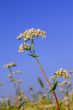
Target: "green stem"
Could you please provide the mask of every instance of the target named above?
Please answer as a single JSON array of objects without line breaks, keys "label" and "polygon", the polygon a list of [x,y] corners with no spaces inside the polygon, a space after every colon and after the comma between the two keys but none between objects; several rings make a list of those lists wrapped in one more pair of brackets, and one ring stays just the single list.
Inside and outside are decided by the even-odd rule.
[{"label": "green stem", "polygon": [[38,59],[39,58],[35,58],[37,62],[39,67],[40,67],[40,71],[41,70],[44,77],[48,85],[48,87],[51,86],[50,82],[47,77],[43,68]]},{"label": "green stem", "polygon": [[[67,100],[69,103],[69,98],[68,87],[67,89],[67,93],[66,91],[67,96]],[[67,108],[68,106],[68,110],[70,110],[70,107],[68,103]]]},{"label": "green stem", "polygon": [[[15,101],[17,107],[19,102],[18,97],[18,91],[15,83],[13,83],[15,90],[16,100],[15,98],[16,103]],[[14,80],[13,74],[11,68],[9,68],[9,71],[12,76],[12,80]]]},{"label": "green stem", "polygon": [[55,98],[58,110],[60,110],[60,107],[57,96],[55,91],[53,91],[53,94]]},{"label": "green stem", "polygon": [[32,38],[31,42],[31,45],[33,53],[35,53],[34,46],[34,40]]},{"label": "green stem", "polygon": [[[9,68],[9,71],[12,76],[12,80],[14,81],[14,79],[11,68]],[[15,90],[17,96],[17,90],[16,85],[17,84],[13,83]]]},{"label": "green stem", "polygon": [[[45,79],[48,84],[48,87],[51,86],[50,82],[47,77],[43,68],[37,57],[35,57],[36,62],[37,62],[39,67],[42,72],[43,75]],[[57,96],[55,91],[53,91],[53,94],[55,98],[58,110],[60,110],[60,108]]]}]

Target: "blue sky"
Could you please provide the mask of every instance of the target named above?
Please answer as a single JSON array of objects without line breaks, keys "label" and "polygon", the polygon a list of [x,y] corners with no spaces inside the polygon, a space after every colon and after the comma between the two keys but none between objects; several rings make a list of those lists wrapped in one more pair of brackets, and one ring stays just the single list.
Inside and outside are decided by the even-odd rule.
[{"label": "blue sky", "polygon": [[[44,79],[41,75],[41,72],[36,63],[32,58],[27,56],[26,53],[19,54],[18,52],[18,48],[19,46],[22,42],[17,40],[16,38],[18,34],[19,34],[27,29],[32,28],[39,28],[45,31],[46,31],[46,39],[42,40],[41,38],[35,40],[37,54],[40,56],[39,59],[43,66],[48,77],[53,74],[56,70],[62,67],[67,69],[68,70],[73,70],[73,0],[0,0],[0,64],[1,66],[7,63],[11,62],[15,62],[17,63],[17,67],[13,69],[16,70],[22,70],[23,72],[22,76],[19,76],[23,78],[24,82],[23,81],[23,86],[25,90],[32,86],[36,88],[40,88],[37,82],[37,78],[40,76],[43,80],[44,82]],[[1,95],[11,95],[13,94],[9,82],[7,75],[8,75],[8,71],[5,69],[1,68],[0,71],[0,81],[4,82],[4,86],[1,88]],[[9,92],[10,90],[11,92],[11,93]],[[6,93],[5,91],[6,89]]]}]

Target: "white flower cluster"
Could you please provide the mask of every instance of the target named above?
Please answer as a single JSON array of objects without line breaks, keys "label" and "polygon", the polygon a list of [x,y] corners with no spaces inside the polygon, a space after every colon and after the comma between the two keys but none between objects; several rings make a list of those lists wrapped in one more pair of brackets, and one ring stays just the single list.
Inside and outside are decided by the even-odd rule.
[{"label": "white flower cluster", "polygon": [[65,69],[61,68],[61,69],[55,72],[57,77],[69,78],[67,77],[69,77],[68,73]]},{"label": "white flower cluster", "polygon": [[36,35],[36,37],[41,36],[43,38],[45,38],[46,37],[45,32],[39,29],[36,29],[32,28],[30,29],[29,29],[20,34],[17,38],[19,40],[23,38],[25,41],[33,39]]},{"label": "white flower cluster", "polygon": [[16,63],[8,63],[10,64],[6,64],[2,67],[6,68],[10,68],[16,66]]},{"label": "white flower cluster", "polygon": [[23,52],[25,50],[30,50],[31,48],[29,45],[25,44],[21,44],[19,47],[19,52]]}]

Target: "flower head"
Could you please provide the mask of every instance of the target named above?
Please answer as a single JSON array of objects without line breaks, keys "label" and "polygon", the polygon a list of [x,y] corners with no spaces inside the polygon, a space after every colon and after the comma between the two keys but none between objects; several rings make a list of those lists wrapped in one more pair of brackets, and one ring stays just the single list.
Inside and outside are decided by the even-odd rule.
[{"label": "flower head", "polygon": [[46,37],[45,32],[39,29],[36,29],[33,28],[29,29],[25,31],[19,35],[18,35],[17,39],[19,40],[23,38],[25,41],[33,39],[36,35],[36,37],[41,36],[42,38]]},{"label": "flower head", "polygon": [[13,77],[11,73],[10,75],[9,73],[8,78],[12,79]]},{"label": "flower head", "polygon": [[22,80],[18,80],[18,82],[20,85],[23,81]]},{"label": "flower head", "polygon": [[16,71],[11,73],[16,74],[21,74],[23,72],[19,70]]},{"label": "flower head", "polygon": [[10,64],[6,64],[5,63],[4,68],[10,68],[16,66],[16,63],[8,63]]},{"label": "flower head", "polygon": [[59,89],[61,90],[59,91],[64,92],[64,89],[62,88]]},{"label": "flower head", "polygon": [[24,91],[22,90],[19,91],[21,92],[19,93],[24,94]]},{"label": "flower head", "polygon": [[70,77],[68,76],[68,72],[64,69],[61,68],[61,69],[55,72],[56,76],[57,77],[61,77],[66,78]]},{"label": "flower head", "polygon": [[31,48],[29,45],[25,44],[21,44],[19,48],[19,52],[23,52],[25,50],[30,50]]},{"label": "flower head", "polygon": [[50,76],[50,81],[55,80],[55,76]]},{"label": "flower head", "polygon": [[17,83],[17,81],[13,79],[12,81],[11,79],[11,83],[15,83],[13,84]]},{"label": "flower head", "polygon": [[22,100],[22,96],[18,96],[18,100]]},{"label": "flower head", "polygon": [[61,86],[66,86],[66,85],[70,86],[71,85],[71,81],[66,81],[66,80],[60,83]]}]

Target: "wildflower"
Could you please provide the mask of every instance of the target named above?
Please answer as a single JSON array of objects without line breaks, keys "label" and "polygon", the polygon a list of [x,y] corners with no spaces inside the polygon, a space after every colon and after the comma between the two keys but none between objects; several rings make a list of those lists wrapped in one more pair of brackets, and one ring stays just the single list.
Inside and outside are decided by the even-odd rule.
[{"label": "wildflower", "polygon": [[19,82],[21,85],[22,81],[23,80],[18,80],[18,84]]},{"label": "wildflower", "polygon": [[64,81],[59,84],[63,86],[69,85],[68,86],[72,85],[71,84],[71,81]]},{"label": "wildflower", "polygon": [[50,76],[50,81],[55,80],[55,76]]},{"label": "wildflower", "polygon": [[4,65],[4,68],[10,68],[16,66],[16,63],[11,63]]},{"label": "wildflower", "polygon": [[57,77],[61,77],[66,78],[70,77],[68,76],[68,72],[64,69],[61,68],[61,69],[55,72],[56,76]]},{"label": "wildflower", "polygon": [[23,34],[22,32],[21,34],[16,38],[20,40],[22,38]]},{"label": "wildflower", "polygon": [[15,84],[16,82],[17,84],[16,80],[15,81],[14,79],[10,81]]},{"label": "wildflower", "polygon": [[19,52],[23,52],[25,50],[30,50],[31,48],[29,45],[25,44],[21,44],[19,48]]},{"label": "wildflower", "polygon": [[64,101],[67,102],[68,101],[68,97],[66,96],[64,96]]},{"label": "wildflower", "polygon": [[19,91],[21,92],[19,93],[24,94],[24,91],[22,90]]},{"label": "wildflower", "polygon": [[22,100],[22,96],[18,96],[18,100]]},{"label": "wildflower", "polygon": [[62,88],[59,89],[61,90],[59,91],[64,92],[64,89]]},{"label": "wildflower", "polygon": [[9,73],[8,78],[12,78],[14,77],[10,74]]},{"label": "wildflower", "polygon": [[36,35],[36,37],[41,36],[43,38],[45,38],[46,37],[45,32],[39,29],[36,29],[33,28],[29,29],[19,35],[17,38],[19,41],[22,37],[25,41],[33,39]]},{"label": "wildflower", "polygon": [[22,72],[18,70],[14,72],[11,73],[16,74],[21,74]]},{"label": "wildflower", "polygon": [[31,87],[28,89],[31,91],[33,91],[33,88]]}]

